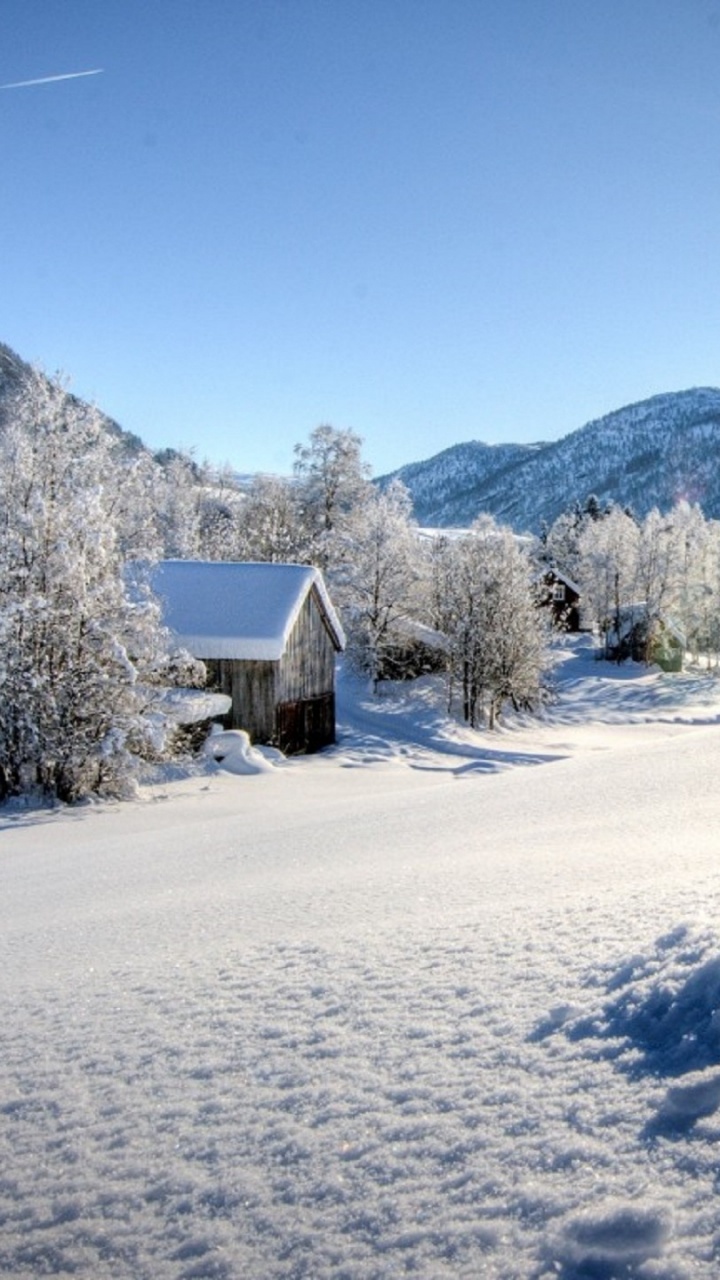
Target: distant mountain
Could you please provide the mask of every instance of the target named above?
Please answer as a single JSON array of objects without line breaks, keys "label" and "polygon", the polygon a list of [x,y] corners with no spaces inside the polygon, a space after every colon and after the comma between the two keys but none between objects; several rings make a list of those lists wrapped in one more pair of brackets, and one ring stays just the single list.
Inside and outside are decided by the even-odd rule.
[{"label": "distant mountain", "polygon": [[432,526],[437,525],[470,524],[482,508],[478,507],[479,494],[494,483],[502,484],[504,476],[512,474],[515,468],[532,457],[543,445],[488,445],[475,440],[450,447],[427,461],[408,464],[377,482],[383,488],[394,479],[400,479],[412,495],[415,512],[420,523]]},{"label": "distant mountain", "polygon": [[[668,511],[681,497],[700,504],[707,518],[720,519],[720,389],[707,387],[662,394],[618,410],[589,423],[557,441],[548,443],[489,445],[476,441],[457,444],[425,461],[410,463],[376,481],[383,488],[397,477],[408,487],[419,524],[438,527],[467,526],[481,513],[488,513],[520,532],[536,532],[574,504],[594,494],[602,505],[611,501],[632,509],[641,517],[654,506]],[[0,342],[0,430],[32,369],[11,348]],[[150,452],[139,437],[126,431],[106,415],[101,415],[105,426],[127,453]],[[152,455],[161,466],[176,456],[171,449]],[[80,407],[84,402],[68,392],[69,399]]]},{"label": "distant mountain", "polygon": [[377,481],[383,488],[397,477],[408,487],[419,524],[445,527],[469,525],[480,513],[489,513],[519,532],[539,530],[544,522],[550,523],[577,500],[582,503],[592,492],[603,504],[610,501],[632,508],[640,517],[653,507],[668,511],[681,497],[700,504],[707,518],[720,518],[720,388],[698,388],[659,395],[616,411],[591,422],[556,442],[533,445],[489,445],[473,442],[456,445],[426,461],[410,464]]}]

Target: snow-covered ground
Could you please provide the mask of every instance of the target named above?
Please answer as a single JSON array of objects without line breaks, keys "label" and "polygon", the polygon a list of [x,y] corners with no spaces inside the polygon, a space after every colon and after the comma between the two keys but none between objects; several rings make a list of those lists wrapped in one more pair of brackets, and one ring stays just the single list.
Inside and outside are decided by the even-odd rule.
[{"label": "snow-covered ground", "polygon": [[399,1276],[673,1280],[720,1275],[720,874],[720,681],[595,664],[584,642],[575,642],[559,655],[556,699],[539,722],[525,718],[494,735],[473,733],[448,721],[433,683],[373,699],[346,678],[341,686],[339,746],[319,756],[286,762],[230,753],[193,773],[149,781],[137,802],[47,813],[0,810],[0,1134],[0,1275],[125,1280],[383,1280]]}]

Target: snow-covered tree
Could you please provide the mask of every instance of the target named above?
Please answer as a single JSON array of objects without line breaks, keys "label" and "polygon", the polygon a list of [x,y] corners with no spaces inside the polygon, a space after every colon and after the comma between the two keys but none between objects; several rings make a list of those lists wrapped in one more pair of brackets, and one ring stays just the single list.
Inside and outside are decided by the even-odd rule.
[{"label": "snow-covered tree", "polygon": [[362,439],[350,429],[338,430],[324,423],[313,430],[307,445],[298,444],[295,448],[294,470],[298,502],[307,542],[307,557],[325,570],[333,559],[332,543],[334,534],[340,530],[344,518],[367,497],[370,488],[369,469],[362,459]]},{"label": "snow-covered tree", "polygon": [[698,657],[702,655],[717,662],[720,655],[720,522],[706,521],[699,507],[682,501],[672,512],[676,547],[677,583],[672,606],[673,616],[684,634],[688,650]]},{"label": "snow-covered tree", "polygon": [[513,533],[486,516],[479,519],[462,539],[443,539],[434,550],[432,571],[433,623],[447,635],[449,652],[449,697],[451,702],[459,688],[464,718],[473,726],[484,720],[492,728],[507,701],[517,708],[533,706],[540,697],[548,653],[546,623],[536,604],[529,561]]},{"label": "snow-covered tree", "polygon": [[613,507],[603,518],[586,522],[579,540],[577,578],[582,590],[584,607],[592,615],[606,638],[612,629],[619,630],[621,608],[634,602],[637,597],[639,540],[640,532],[636,521],[619,507]]},{"label": "snow-covered tree", "polygon": [[94,411],[69,397],[59,383],[34,373],[17,396],[0,441],[0,796],[37,788],[70,802],[94,791],[121,795],[130,784],[134,768],[133,753],[148,747],[149,722],[141,714],[148,695],[140,691],[139,678],[153,669],[165,650],[157,605],[150,599],[128,597],[116,533],[109,513],[121,469],[116,447]]},{"label": "snow-covered tree", "polygon": [[163,555],[168,558],[193,558],[200,555],[199,509],[200,487],[200,474],[198,466],[189,455],[176,451],[170,451],[161,464],[161,472],[157,478],[157,499],[156,516],[159,537]]},{"label": "snow-covered tree", "polygon": [[543,531],[537,557],[540,563],[558,569],[572,579],[577,580],[581,571],[581,540],[587,529],[591,538],[593,527],[604,519],[612,510],[611,506],[602,506],[595,495],[590,494],[583,505],[577,502],[569,509],[556,518],[550,526]]},{"label": "snow-covered tree", "polygon": [[412,503],[408,492],[399,481],[383,491],[371,487],[345,518],[337,543],[336,554],[339,562],[331,579],[337,597],[342,606],[351,657],[375,684],[382,675],[388,655],[408,645],[408,628],[418,602],[418,585],[422,576],[423,562],[417,535],[411,516]]},{"label": "snow-covered tree", "polygon": [[245,495],[238,517],[238,559],[265,562],[305,562],[307,551],[307,544],[300,514],[296,486],[290,481],[274,476],[258,475],[253,480]]}]

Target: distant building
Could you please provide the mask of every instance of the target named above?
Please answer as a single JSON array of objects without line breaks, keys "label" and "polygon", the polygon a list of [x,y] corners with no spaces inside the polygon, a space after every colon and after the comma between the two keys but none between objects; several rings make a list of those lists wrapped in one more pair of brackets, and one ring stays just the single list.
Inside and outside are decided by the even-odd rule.
[{"label": "distant building", "polygon": [[646,603],[640,602],[621,606],[606,633],[605,654],[609,660],[619,662],[629,659],[638,662],[654,664],[669,672],[678,672],[682,670],[685,642],[682,631],[667,617],[649,617]]},{"label": "distant building", "polygon": [[271,743],[287,753],[313,752],[335,741],[335,666],[337,653],[344,648],[344,634],[320,572],[312,566],[237,562],[172,561],[161,561],[151,572],[151,585],[161,604],[164,622],[178,643],[207,665],[208,685],[232,697],[231,709],[224,721],[225,727],[245,729],[254,742]]},{"label": "distant building", "polygon": [[573,580],[556,568],[549,568],[544,572],[541,580],[540,603],[550,610],[554,625],[559,629],[569,632],[576,632],[582,630],[580,602],[581,593],[580,588]]}]

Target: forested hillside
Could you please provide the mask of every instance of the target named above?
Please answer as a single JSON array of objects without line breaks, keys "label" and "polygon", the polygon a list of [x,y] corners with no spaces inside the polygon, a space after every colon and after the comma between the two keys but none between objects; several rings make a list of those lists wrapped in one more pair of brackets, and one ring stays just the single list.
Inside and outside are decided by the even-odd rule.
[{"label": "forested hillside", "polygon": [[408,487],[419,523],[444,527],[468,525],[484,511],[511,525],[518,532],[537,532],[569,507],[594,493],[602,505],[611,502],[633,509],[641,518],[654,507],[667,511],[682,498],[700,504],[707,517],[720,518],[720,388],[697,388],[659,396],[618,410],[588,424],[558,441],[534,446],[484,445],[474,442],[457,445],[424,462],[411,464],[379,480],[382,486],[398,478]]}]

